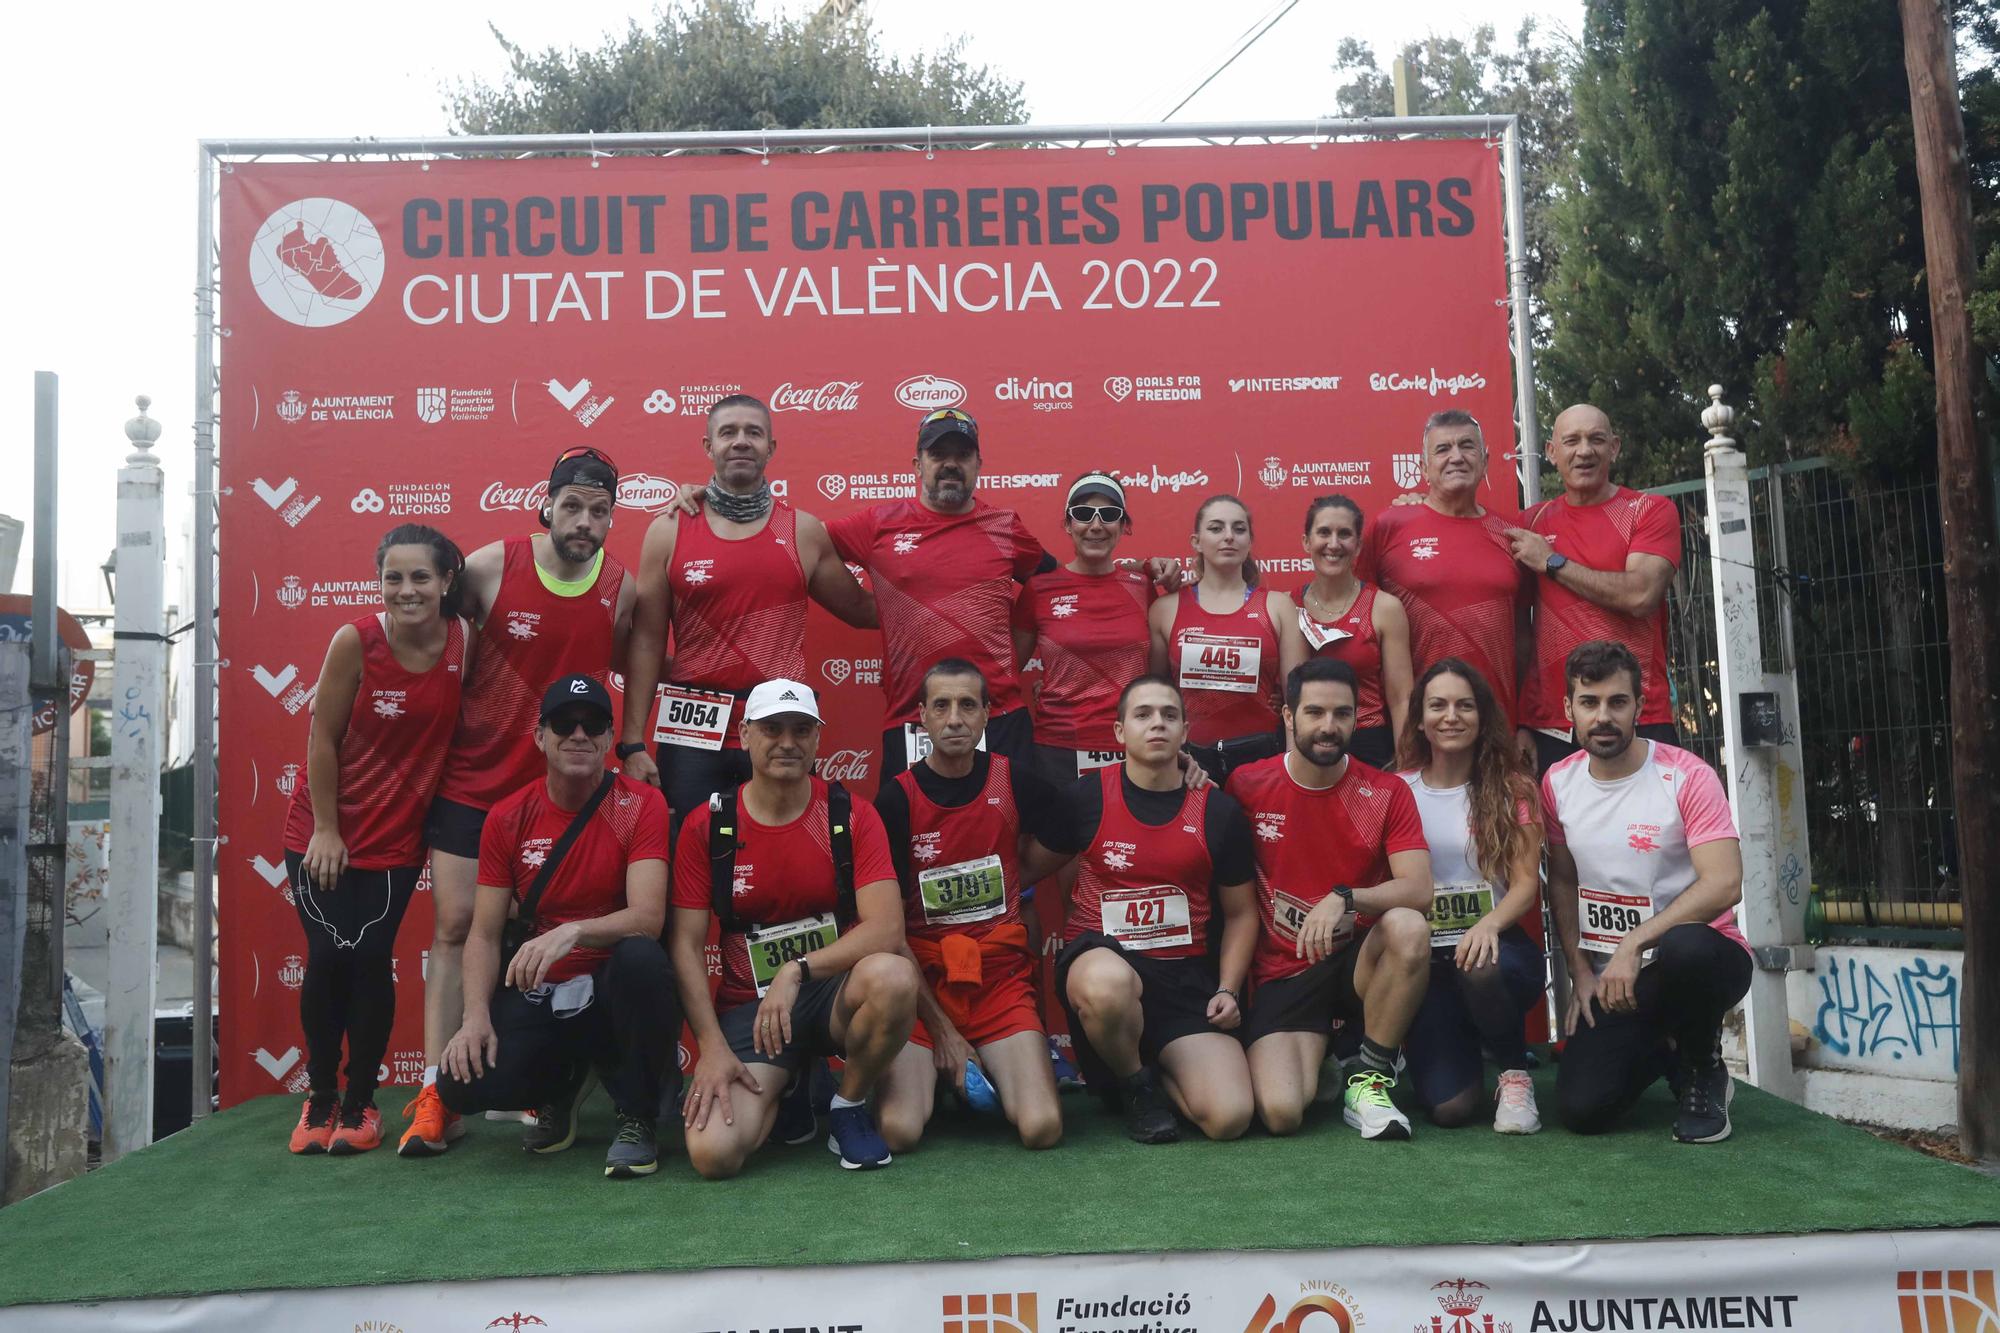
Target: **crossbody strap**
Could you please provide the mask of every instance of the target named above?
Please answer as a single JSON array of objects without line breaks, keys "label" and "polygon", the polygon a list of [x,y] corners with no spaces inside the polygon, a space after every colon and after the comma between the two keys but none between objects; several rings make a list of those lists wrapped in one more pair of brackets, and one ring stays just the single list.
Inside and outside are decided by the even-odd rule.
[{"label": "crossbody strap", "polygon": [[591,819],[615,781],[615,775],[607,770],[586,803],[578,810],[561,836],[552,847],[522,903],[519,918],[532,926],[542,896],[562,860]]}]

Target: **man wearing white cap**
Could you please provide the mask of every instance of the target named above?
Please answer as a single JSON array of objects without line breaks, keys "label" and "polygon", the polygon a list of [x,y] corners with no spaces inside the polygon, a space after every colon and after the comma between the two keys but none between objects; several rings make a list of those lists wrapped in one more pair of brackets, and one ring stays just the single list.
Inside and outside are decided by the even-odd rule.
[{"label": "man wearing white cap", "polygon": [[[691,811],[677,835],[670,955],[683,970],[681,995],[700,1050],[683,1108],[689,1157],[697,1172],[713,1180],[733,1176],[770,1134],[786,1086],[810,1057],[840,1055],[846,1063],[829,1115],[832,1147],[849,1170],[887,1166],[891,1157],[864,1103],[909,1036],[920,977],[903,953],[903,905],[886,834],[873,808],[813,774],[823,720],[812,688],[780,678],[754,686],[746,700],[740,736],[752,777]],[[711,1002],[703,956],[712,914],[721,920],[723,976]]]}]

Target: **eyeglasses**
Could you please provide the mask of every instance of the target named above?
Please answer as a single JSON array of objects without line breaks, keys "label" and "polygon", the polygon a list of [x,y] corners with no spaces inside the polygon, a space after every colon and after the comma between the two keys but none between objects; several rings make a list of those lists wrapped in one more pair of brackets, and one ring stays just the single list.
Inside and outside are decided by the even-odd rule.
[{"label": "eyeglasses", "polygon": [[1126,510],[1120,505],[1071,505],[1067,511],[1068,517],[1077,524],[1087,524],[1100,521],[1107,524],[1115,524],[1123,521],[1126,516]]},{"label": "eyeglasses", "polygon": [[585,713],[559,714],[547,720],[544,725],[551,733],[561,739],[566,739],[572,736],[577,728],[581,727],[587,737],[594,739],[601,737],[610,729],[611,719],[595,712]]},{"label": "eyeglasses", "polygon": [[600,462],[614,473],[622,475],[614,461],[596,448],[585,446],[577,446],[565,450],[559,454],[554,466],[558,466],[573,459],[586,458]]},{"label": "eyeglasses", "polygon": [[960,410],[951,408],[946,408],[933,411],[924,417],[921,424],[927,425],[939,421],[954,421],[973,425],[973,418],[968,414]]}]

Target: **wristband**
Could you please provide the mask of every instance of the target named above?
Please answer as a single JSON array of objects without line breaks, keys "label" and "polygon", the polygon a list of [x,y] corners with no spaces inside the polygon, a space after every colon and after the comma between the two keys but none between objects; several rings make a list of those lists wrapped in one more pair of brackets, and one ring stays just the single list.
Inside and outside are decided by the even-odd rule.
[{"label": "wristband", "polygon": [[616,746],[616,756],[622,761],[646,750],[646,744],[642,741],[621,743]]},{"label": "wristband", "polygon": [[812,981],[810,966],[803,957],[792,961],[794,961],[799,969],[802,987]]},{"label": "wristband", "polygon": [[1213,994],[1220,995],[1227,995],[1240,1006],[1241,1001],[1236,992],[1226,987],[1218,987]]}]

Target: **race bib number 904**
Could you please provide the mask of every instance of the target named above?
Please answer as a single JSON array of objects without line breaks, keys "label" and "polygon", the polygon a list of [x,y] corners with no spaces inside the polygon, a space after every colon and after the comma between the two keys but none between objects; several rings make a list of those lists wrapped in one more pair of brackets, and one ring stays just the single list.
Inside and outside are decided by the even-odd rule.
[{"label": "race bib number 904", "polygon": [[1615,953],[1624,937],[1653,916],[1654,908],[1650,896],[1620,894],[1601,889],[1579,886],[1580,932],[1579,945],[1586,951],[1607,954]]},{"label": "race bib number 904", "polygon": [[828,946],[838,938],[839,931],[833,915],[827,914],[762,928],[744,937],[757,996],[763,997],[784,965]]}]

